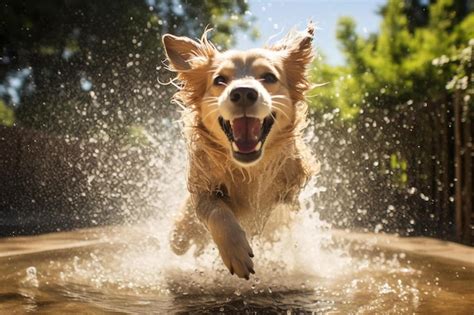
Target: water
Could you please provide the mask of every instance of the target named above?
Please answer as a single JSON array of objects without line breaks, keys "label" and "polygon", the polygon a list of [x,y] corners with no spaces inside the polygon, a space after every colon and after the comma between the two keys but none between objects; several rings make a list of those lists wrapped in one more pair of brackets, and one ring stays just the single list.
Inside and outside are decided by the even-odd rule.
[{"label": "water", "polygon": [[[137,176],[125,187],[113,185],[110,178],[101,175],[102,169],[95,170],[93,182],[98,181],[92,190],[100,189],[112,200],[120,199],[127,201],[112,210],[128,219],[125,226],[59,233],[23,238],[0,239],[0,314],[35,312],[42,313],[113,313],[136,314],[194,312],[227,312],[231,311],[262,312],[308,312],[337,314],[410,313],[425,313],[474,314],[474,261],[457,262],[415,253],[394,245],[402,242],[393,238],[391,249],[380,247],[369,238],[361,239],[352,234],[343,237],[327,223],[319,218],[319,209],[331,200],[347,202],[346,198],[330,195],[314,178],[299,197],[303,207],[294,219],[294,226],[282,232],[279,241],[272,244],[263,243],[257,239],[252,240],[256,275],[247,281],[232,277],[222,263],[214,246],[208,246],[200,256],[194,257],[192,251],[183,256],[173,255],[168,244],[173,220],[185,196],[185,146],[173,124],[163,123],[164,127],[153,135],[144,131],[151,153],[135,172]],[[112,164],[119,178],[131,178],[116,158]],[[328,169],[338,169],[331,163],[335,159],[322,162]],[[148,209],[145,221],[136,219],[144,209]],[[316,139],[310,128],[308,139]],[[99,216],[103,209],[98,208],[94,215]],[[431,254],[443,249],[433,247]],[[329,171],[320,176],[329,176]]]},{"label": "water", "polygon": [[[175,121],[165,119],[153,128],[140,130],[144,145],[127,147],[112,156],[106,156],[107,151],[95,153],[100,163],[93,169],[85,168],[86,182],[85,198],[91,198],[99,191],[101,207],[94,209],[90,216],[99,219],[105,210],[125,219],[128,224],[120,227],[102,228],[22,238],[0,239],[0,314],[33,312],[44,313],[118,313],[133,314],[137,313],[222,312],[236,311],[259,312],[308,312],[337,314],[410,313],[441,313],[474,314],[474,261],[457,262],[424,255],[395,246],[389,249],[350,234],[342,238],[329,224],[319,218],[319,213],[325,212],[338,219],[347,218],[352,211],[341,206],[357,204],[347,186],[370,187],[364,183],[351,181],[344,166],[348,161],[333,157],[331,151],[345,149],[317,136],[316,131],[325,127],[311,125],[306,136],[308,142],[319,151],[323,169],[319,178],[313,178],[299,197],[303,207],[295,218],[294,226],[280,234],[280,240],[272,244],[252,240],[256,275],[247,281],[232,277],[222,263],[215,247],[211,245],[197,258],[190,252],[180,257],[172,253],[168,244],[173,221],[186,194],[185,171],[185,144]],[[385,231],[381,219],[375,228],[376,232]],[[364,173],[351,174],[364,180]],[[46,220],[39,214],[31,219]],[[86,151],[80,159],[87,160]],[[393,206],[381,206],[392,211]],[[368,216],[378,211],[366,211]]]},{"label": "water", "polygon": [[195,257],[190,253],[184,256],[176,256],[168,249],[166,222],[158,220],[135,226],[95,229],[5,240],[0,245],[0,286],[0,314],[32,312],[47,313],[115,313],[133,314],[137,313],[220,312],[236,311],[259,312],[309,312],[339,314],[406,313],[427,313],[472,314],[474,310],[474,264],[458,262],[401,251],[382,249],[369,243],[352,240],[350,236],[341,238],[334,234],[312,213],[304,212],[295,220],[304,226],[284,232],[282,240],[272,245],[254,243],[256,275],[248,281],[232,278],[221,262],[214,247],[210,245],[201,256]]}]

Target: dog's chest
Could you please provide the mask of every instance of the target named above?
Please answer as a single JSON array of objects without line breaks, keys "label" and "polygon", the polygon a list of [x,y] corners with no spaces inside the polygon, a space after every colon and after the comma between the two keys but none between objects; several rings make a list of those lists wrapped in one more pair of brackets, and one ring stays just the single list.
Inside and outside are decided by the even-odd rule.
[{"label": "dog's chest", "polygon": [[272,215],[276,207],[281,204],[291,202],[289,199],[289,192],[294,190],[294,185],[285,172],[282,171],[277,174],[271,174],[274,176],[266,176],[263,174],[252,179],[251,181],[238,178],[235,182],[231,183],[232,187],[229,190],[229,200],[231,207],[239,221],[247,232],[253,235],[259,235],[263,230],[267,222]]}]

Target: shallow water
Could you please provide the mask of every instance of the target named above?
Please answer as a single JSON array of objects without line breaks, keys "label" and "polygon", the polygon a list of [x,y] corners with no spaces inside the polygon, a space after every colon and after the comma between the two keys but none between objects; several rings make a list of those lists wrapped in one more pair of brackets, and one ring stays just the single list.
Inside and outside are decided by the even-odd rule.
[{"label": "shallow water", "polygon": [[[226,312],[230,311],[263,312],[309,312],[339,314],[408,313],[474,314],[474,265],[410,253],[378,249],[374,246],[354,241],[337,239],[323,225],[313,226],[309,232],[308,226],[283,233],[280,241],[272,245],[254,243],[256,276],[247,281],[230,276],[217,257],[216,249],[211,246],[198,258],[190,253],[180,257],[171,253],[161,236],[168,231],[156,231],[152,222],[146,225],[98,230],[94,232],[71,232],[41,237],[23,238],[16,242],[8,241],[0,242],[0,253],[34,244],[35,250],[53,245],[63,248],[0,258],[0,313],[38,312],[43,313],[123,313]],[[303,216],[302,222],[314,222]],[[76,243],[86,238],[89,243]]]}]

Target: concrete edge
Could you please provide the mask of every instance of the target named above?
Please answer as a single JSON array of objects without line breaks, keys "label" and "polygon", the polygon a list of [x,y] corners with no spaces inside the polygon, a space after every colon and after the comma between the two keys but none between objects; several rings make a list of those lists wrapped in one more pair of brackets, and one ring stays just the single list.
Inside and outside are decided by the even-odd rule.
[{"label": "concrete edge", "polygon": [[[363,243],[369,246],[410,253],[418,255],[440,258],[469,265],[474,267],[474,247],[467,246],[447,241],[440,240],[427,237],[401,237],[393,234],[351,232],[336,229],[321,233],[328,233],[331,237],[337,241],[354,242]],[[122,232],[128,227],[116,226],[112,226],[75,230],[77,231],[51,233],[34,236],[27,236],[4,238],[0,238],[0,258],[19,255],[23,255],[46,251],[52,251],[70,248],[77,248],[97,245],[110,242],[110,235],[122,235]],[[6,246],[7,250],[3,250]]]},{"label": "concrete edge", "polygon": [[384,234],[352,232],[348,232],[341,230],[333,230],[329,232],[335,240],[340,240],[364,243],[370,245],[397,251],[411,253],[418,255],[440,258],[469,265],[474,267],[474,247],[470,247],[452,242],[426,237],[402,237],[391,234]]}]

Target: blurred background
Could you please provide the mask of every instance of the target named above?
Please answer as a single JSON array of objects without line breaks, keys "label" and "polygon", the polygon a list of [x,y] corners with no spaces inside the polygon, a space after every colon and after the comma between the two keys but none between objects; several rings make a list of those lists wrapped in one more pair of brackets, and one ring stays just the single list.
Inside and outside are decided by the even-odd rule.
[{"label": "blurred background", "polygon": [[185,146],[180,132],[179,107],[169,100],[176,90],[173,85],[163,85],[173,77],[164,67],[161,35],[167,32],[197,38],[207,26],[212,27],[211,39],[221,49],[248,49],[279,38],[295,26],[302,29],[311,18],[319,26],[314,45],[318,56],[310,68],[310,79],[317,86],[308,93],[311,121],[306,138],[322,164],[322,171],[315,180],[318,192],[313,205],[315,211],[335,228],[363,231],[396,233],[403,236],[424,235],[474,245],[473,178],[473,96],[474,0],[278,1],[117,0],[111,1],[51,0],[0,0],[0,236],[9,236],[40,233],[101,225],[135,223],[161,212],[174,212],[180,203],[171,206],[166,196],[185,195]]}]

